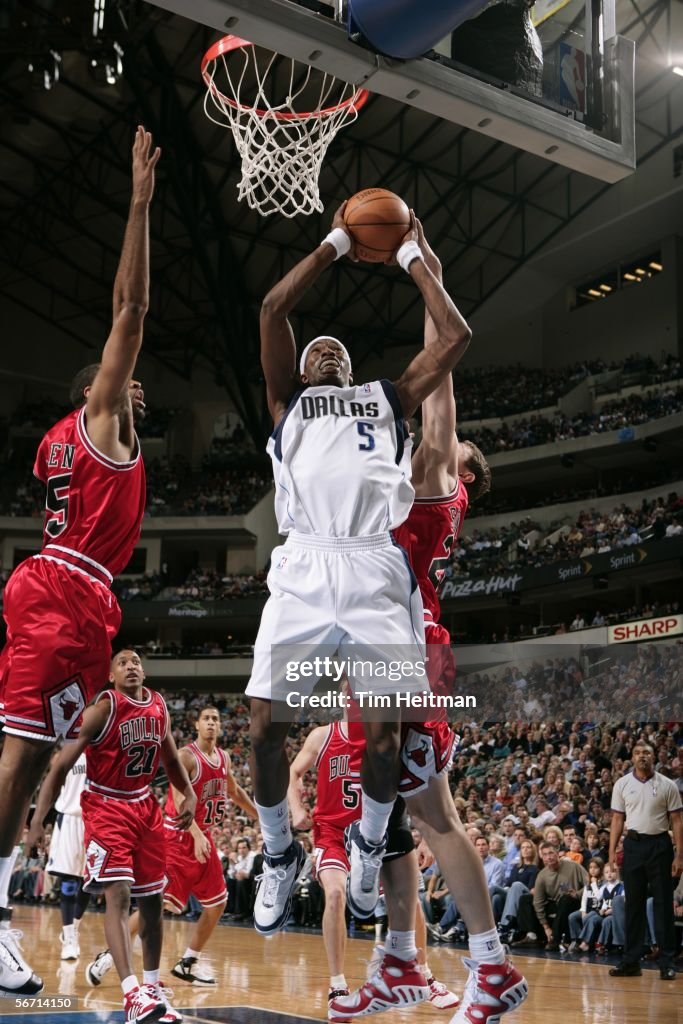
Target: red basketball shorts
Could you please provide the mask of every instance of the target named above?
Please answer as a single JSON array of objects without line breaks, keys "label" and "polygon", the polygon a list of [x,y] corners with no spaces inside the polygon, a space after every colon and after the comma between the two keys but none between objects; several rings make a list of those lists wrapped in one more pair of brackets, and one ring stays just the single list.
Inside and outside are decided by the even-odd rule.
[{"label": "red basketball shorts", "polygon": [[106,882],[125,881],[131,885],[131,895],[141,897],[162,893],[166,883],[163,817],[157,799],[151,795],[141,801],[133,802],[103,797],[86,791],[81,798],[85,837],[85,862],[84,890],[97,893]]},{"label": "red basketball shorts", "polygon": [[348,856],[345,849],[344,832],[344,826],[337,826],[323,822],[314,822],[313,834],[314,850],[316,876],[320,876],[322,871],[333,868],[347,872],[350,868]]},{"label": "red basketball shorts", "polygon": [[4,593],[4,615],[7,625],[7,642],[0,656],[0,715],[7,733],[55,742],[60,736],[71,739],[78,735],[82,712],[85,706],[106,683],[111,657],[111,642],[120,627],[121,612],[113,592],[82,573],[47,559],[30,557],[12,573]]},{"label": "red basketball shorts", "polygon": [[192,893],[204,908],[220,905],[228,898],[221,861],[213,841],[210,837],[211,849],[207,862],[199,863],[194,854],[194,841],[191,833],[164,827],[166,850],[166,872],[168,880],[163,899],[181,914],[185,908]]},{"label": "red basketball shorts", "polygon": [[432,723],[414,723],[402,725],[400,758],[401,775],[398,792],[406,798],[426,790],[430,779],[448,771],[451,762],[455,740],[455,735],[445,721]]}]

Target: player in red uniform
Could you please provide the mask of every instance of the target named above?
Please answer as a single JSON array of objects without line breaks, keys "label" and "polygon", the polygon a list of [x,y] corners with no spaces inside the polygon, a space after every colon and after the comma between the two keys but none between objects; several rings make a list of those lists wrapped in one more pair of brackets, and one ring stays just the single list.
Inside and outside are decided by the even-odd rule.
[{"label": "player in red uniform", "polygon": [[54,741],[61,736],[70,739],[77,736],[83,710],[108,675],[112,640],[120,625],[120,610],[110,587],[113,576],[124,569],[138,540],[145,503],[145,476],[133,419],[145,414],[141,384],[131,380],[141,343],[149,290],[148,211],[154,188],[154,170],[161,151],[152,149],[150,135],[138,127],[133,148],[133,192],[128,221],[114,289],[113,326],[102,353],[101,363],[82,370],[73,381],[71,396],[75,410],[49,430],[39,447],[33,473],[47,486],[43,546],[40,554],[25,560],[13,573],[4,592],[4,615],[7,625],[7,642],[0,658],[0,713],[6,733],[0,763],[0,956],[5,964],[0,994],[33,994],[43,986],[22,959],[8,925],[7,889],[13,866],[13,845],[25,822],[30,798],[47,766]]},{"label": "player in red uniform", "polygon": [[[325,895],[322,929],[330,976],[328,1001],[348,992],[344,971],[346,940],[346,886],[349,869],[349,861],[345,846],[344,830],[361,815],[361,790],[360,773],[365,745],[364,731],[361,723],[344,721],[318,727],[309,733],[301,750],[290,766],[290,784],[288,795],[294,829],[304,830],[313,825],[316,875]],[[311,822],[308,812],[302,801],[303,777],[314,765],[317,770],[316,801]]]},{"label": "player in red uniform", "polygon": [[[192,824],[197,797],[179,757],[169,726],[169,715],[162,695],[146,688],[141,660],[134,650],[124,649],[113,657],[109,679],[115,688],[104,691],[85,711],[78,738],[60,751],[42,785],[27,843],[34,844],[41,838],[45,816],[54,802],[67,773],[83,749],[87,749],[87,782],[81,801],[84,821],[86,856],[84,890],[105,892],[105,933],[123,988],[126,1021],[161,1021],[165,1024],[183,1019],[171,1006],[159,978],[162,937],[162,896],[166,881],[163,816],[150,787],[161,761],[172,784],[184,795],[172,823],[185,830]],[[140,914],[144,973],[142,987],[133,971],[128,920],[131,896],[135,896]]]},{"label": "player in red uniform", "polygon": [[[317,769],[316,800],[312,818],[317,878],[326,894],[322,929],[330,975],[328,1004],[349,992],[344,972],[346,937],[345,913],[347,880],[350,867],[344,831],[361,815],[360,771],[365,745],[364,731],[361,722],[345,720],[313,729],[290,767],[290,784],[288,795],[294,829],[310,829],[311,821],[302,800],[303,777],[313,766]],[[397,801],[389,823],[385,870],[388,863],[397,864],[390,870],[409,871],[416,877],[418,871],[411,834],[406,822],[403,801]],[[437,1008],[448,1008],[457,1005],[458,999],[432,976],[424,957],[422,969],[429,992],[428,998]],[[426,945],[426,930],[422,928],[420,947],[422,951]],[[421,976],[418,980],[421,988],[425,988],[425,980]]]},{"label": "player in red uniform", "polygon": [[[501,1015],[519,1006],[528,995],[527,982],[507,957],[497,931],[481,862],[467,838],[451,796],[442,755],[444,723],[431,728],[414,724],[404,726],[401,758],[403,775],[400,789],[412,819],[434,854],[469,931],[471,959],[464,960],[470,973],[463,998],[450,1024],[497,1024]],[[468,505],[468,492],[473,501],[490,488],[490,471],[481,452],[470,442],[459,443],[456,434],[456,411],[452,380],[450,376],[423,403],[422,441],[412,461],[416,502],[406,523],[395,534],[407,547],[423,598],[429,658],[438,664],[438,675],[454,676],[448,632],[437,623],[441,612],[437,592],[453,545],[459,534]],[[392,995],[400,969],[386,970],[395,957],[386,957],[375,975],[359,991],[333,1001],[330,1017],[340,1022],[401,1005]],[[400,951],[404,961],[415,947],[410,937],[410,901],[405,896],[406,879],[399,880],[383,875],[390,923],[405,940],[406,949]],[[420,245],[431,271],[440,278],[441,266],[418,225]],[[425,346],[433,342],[433,325],[427,315],[425,325]]]},{"label": "player in red uniform", "polygon": [[[164,909],[176,914],[182,913],[192,893],[202,905],[202,913],[192,928],[186,950],[171,972],[177,978],[200,985],[214,985],[216,979],[197,962],[224,910],[227,896],[222,866],[210,830],[222,824],[227,801],[231,800],[253,819],[257,817],[256,808],[246,792],[237,783],[232,772],[229,753],[217,746],[220,729],[220,713],[214,706],[207,706],[200,711],[196,721],[197,740],[179,750],[179,760],[188,773],[197,801],[195,819],[188,830],[182,830],[175,822],[184,796],[174,787],[169,788],[165,810],[166,819],[164,823],[167,884],[164,894]],[[86,978],[89,984],[98,986],[113,963],[111,952],[106,948],[86,967]],[[132,937],[138,933],[140,921],[137,911],[129,918],[129,930]]]}]

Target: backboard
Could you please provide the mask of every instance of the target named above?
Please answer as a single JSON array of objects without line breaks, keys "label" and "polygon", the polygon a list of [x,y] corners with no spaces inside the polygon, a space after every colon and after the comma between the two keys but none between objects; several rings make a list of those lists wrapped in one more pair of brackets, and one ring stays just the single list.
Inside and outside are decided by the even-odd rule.
[{"label": "backboard", "polygon": [[[510,84],[491,72],[483,56],[477,68],[464,64],[457,34],[471,30],[477,19],[466,23],[422,58],[404,61],[380,54],[369,40],[349,35],[338,0],[184,0],[146,0],[156,5],[225,33],[234,33],[259,45],[304,62],[367,89],[606,182],[617,182],[635,170],[634,43],[615,34],[615,0],[537,0],[532,16],[537,28],[532,45],[540,58],[528,82]],[[467,54],[474,51],[469,45],[461,49]]]}]

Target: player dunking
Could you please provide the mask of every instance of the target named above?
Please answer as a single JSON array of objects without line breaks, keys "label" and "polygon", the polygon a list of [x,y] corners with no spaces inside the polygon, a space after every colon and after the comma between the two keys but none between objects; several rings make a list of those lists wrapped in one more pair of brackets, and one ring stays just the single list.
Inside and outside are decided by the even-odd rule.
[{"label": "player dunking", "polygon": [[[450,1024],[497,1024],[501,1015],[521,1005],[528,993],[526,980],[507,957],[496,928],[481,861],[466,836],[450,792],[446,771],[448,760],[444,758],[444,722],[433,726],[406,725],[401,753],[402,773],[400,789],[414,825],[418,827],[434,855],[468,929],[471,959],[464,960],[470,973],[463,998]],[[440,614],[438,589],[449,553],[460,532],[469,501],[481,496],[490,488],[490,471],[481,452],[469,442],[458,443],[456,432],[456,410],[450,375],[423,403],[423,440],[413,460],[416,503],[403,528],[397,532],[398,539],[410,549],[411,559],[423,595],[428,649],[443,674],[448,672],[450,637],[438,621]],[[385,959],[375,976],[357,992],[332,1002],[329,1016],[336,1021],[347,1021],[402,1004],[391,997],[394,984]],[[393,909],[400,930],[409,926],[395,880],[383,877],[391,926]],[[433,272],[440,277],[442,267],[420,231],[420,245]],[[425,327],[425,348],[434,343],[434,327],[427,315]]]},{"label": "player dunking", "polygon": [[70,739],[77,735],[83,710],[108,676],[112,640],[120,625],[121,612],[110,588],[113,577],[124,569],[139,537],[145,502],[145,474],[133,421],[145,415],[141,384],[131,379],[142,341],[143,323],[149,299],[148,211],[154,189],[154,172],[161,150],[152,150],[151,136],[138,126],[133,148],[131,205],[113,295],[113,325],[99,363],[82,369],[72,384],[71,397],[75,410],[49,430],[39,447],[33,472],[46,486],[46,511],[42,552],[24,562],[12,573],[4,594],[4,615],[7,625],[7,642],[0,658],[0,712],[6,733],[0,761],[0,958],[4,964],[0,994],[34,994],[43,986],[22,958],[9,925],[7,890],[14,862],[13,847],[26,819],[30,797],[48,764],[53,742],[61,736]]},{"label": "player dunking", "polygon": [[[403,552],[393,542],[389,531],[406,519],[415,494],[410,483],[410,443],[405,434],[405,419],[449,374],[468,346],[471,332],[446,292],[424,263],[414,220],[395,258],[418,286],[435,325],[435,344],[417,354],[398,381],[374,381],[361,386],[353,385],[349,355],[342,343],[326,335],[312,340],[302,352],[297,375],[295,342],[287,314],[336,258],[352,250],[351,239],[343,224],[343,205],[333,218],[333,230],[315,251],[303,259],[268,293],[261,310],[262,359],[269,407],[276,428],[269,442],[276,485],[276,509],[280,532],[288,535],[285,545],[274,550],[268,582],[270,592],[255,645],[253,672],[246,692],[251,698],[251,772],[264,842],[264,870],[253,913],[257,930],[266,934],[277,931],[287,919],[292,889],[303,860],[303,848],[292,840],[286,796],[290,773],[284,746],[292,712],[281,702],[273,715],[273,701],[283,702],[290,689],[281,660],[284,645],[301,660],[332,647],[344,657],[367,658],[375,664],[395,658],[398,644],[404,657],[409,644],[417,661],[423,654],[422,603]],[[349,902],[352,909],[368,915],[376,904],[386,829],[397,791],[399,728],[396,711],[390,721],[365,723],[366,749],[361,770],[362,818],[351,837]],[[402,689],[422,689],[421,683],[403,675]],[[310,690],[317,680],[308,678],[298,687]],[[355,689],[368,683],[356,677],[350,680]],[[389,684],[384,692],[396,692],[398,684]]]},{"label": "player dunking", "polygon": [[[135,651],[125,648],[113,657],[109,679],[115,688],[103,691],[95,703],[85,710],[78,738],[60,751],[40,790],[28,843],[38,842],[43,830],[43,823],[66,774],[82,750],[87,750],[87,783],[82,799],[86,853],[85,891],[105,891],[105,933],[122,986],[126,1021],[180,1021],[183,1017],[170,1005],[159,977],[162,937],[162,894],[166,883],[164,829],[160,807],[149,787],[161,761],[173,786],[183,794],[172,824],[188,829],[194,817],[196,796],[173,740],[167,707],[161,695],[145,687],[141,660]],[[144,973],[142,986],[134,974],[128,920],[131,896],[136,897],[141,921],[140,931]]]},{"label": "player dunking", "polygon": [[[212,706],[206,706],[199,712],[196,723],[197,740],[179,750],[179,760],[188,773],[197,801],[195,820],[187,831],[174,824],[184,796],[174,787],[169,788],[165,811],[166,872],[169,880],[164,893],[164,908],[176,914],[182,913],[192,893],[203,906],[202,913],[191,930],[187,948],[171,972],[175,977],[196,985],[215,985],[215,977],[198,961],[223,912],[227,896],[222,866],[211,833],[212,829],[222,824],[229,799],[253,819],[257,817],[256,808],[247,794],[234,778],[229,753],[217,746],[221,726],[219,710]],[[104,949],[86,969],[86,978],[90,985],[99,985],[113,963],[111,952]],[[130,936],[138,934],[141,916],[136,911],[129,920]]]}]

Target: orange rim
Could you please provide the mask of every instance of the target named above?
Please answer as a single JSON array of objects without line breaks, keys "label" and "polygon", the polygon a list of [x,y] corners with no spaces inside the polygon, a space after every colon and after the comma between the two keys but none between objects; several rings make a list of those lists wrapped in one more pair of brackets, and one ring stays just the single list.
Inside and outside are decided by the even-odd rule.
[{"label": "orange rim", "polygon": [[260,117],[273,116],[278,120],[287,121],[297,121],[312,118],[323,118],[345,109],[349,109],[358,112],[366,103],[370,94],[368,89],[358,88],[353,95],[343,102],[316,111],[294,112],[283,112],[271,109],[260,108],[240,103],[233,98],[226,96],[216,85],[209,71],[209,65],[220,57],[244,47],[254,47],[253,43],[234,35],[226,35],[213,44],[204,54],[201,65],[201,73],[207,87],[211,93],[236,110],[251,111]]}]

